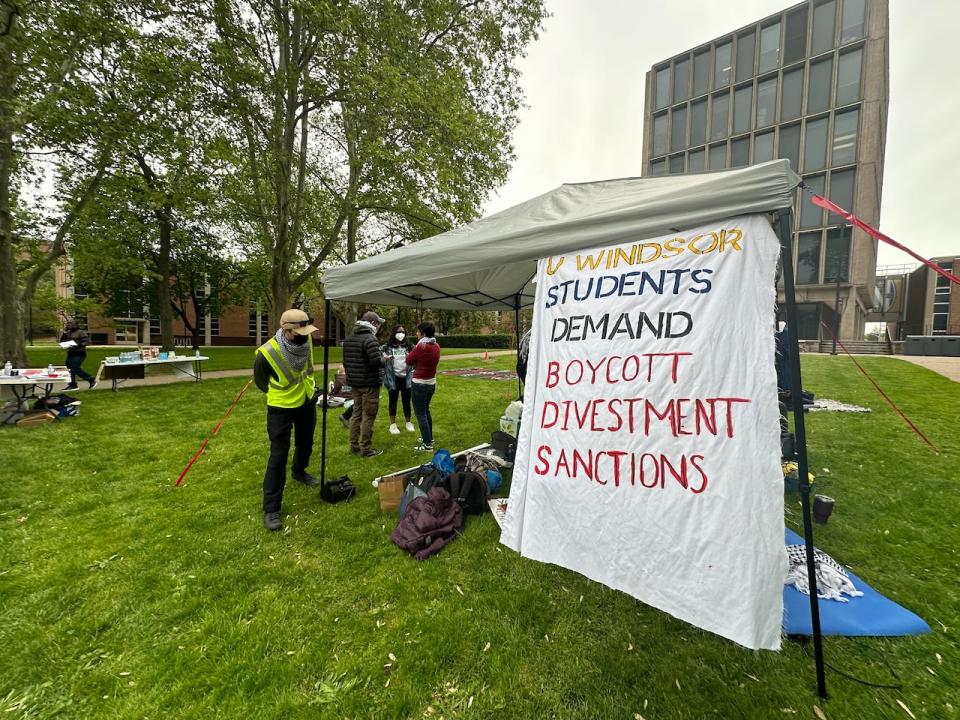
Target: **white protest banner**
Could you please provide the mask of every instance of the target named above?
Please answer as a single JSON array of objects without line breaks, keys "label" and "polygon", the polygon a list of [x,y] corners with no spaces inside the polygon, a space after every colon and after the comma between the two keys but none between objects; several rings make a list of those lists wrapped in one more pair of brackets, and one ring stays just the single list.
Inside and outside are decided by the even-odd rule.
[{"label": "white protest banner", "polygon": [[513,481],[501,541],[524,556],[570,568],[681,619],[750,648],[779,649],[786,562],[774,350],[775,270],[780,244],[764,216],[746,216],[675,235],[544,259],[539,264],[525,399]]}]

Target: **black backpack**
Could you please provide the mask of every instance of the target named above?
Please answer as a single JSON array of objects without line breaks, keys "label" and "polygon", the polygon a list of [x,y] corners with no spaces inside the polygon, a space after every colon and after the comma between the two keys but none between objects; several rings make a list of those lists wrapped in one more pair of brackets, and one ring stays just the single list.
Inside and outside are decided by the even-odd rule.
[{"label": "black backpack", "polygon": [[431,464],[425,464],[418,469],[417,476],[413,483],[416,486],[425,493],[435,486],[449,491],[449,475],[441,471]]},{"label": "black backpack", "polygon": [[461,507],[465,514],[483,514],[488,508],[489,493],[486,480],[480,473],[469,471],[450,473],[449,480],[449,492]]}]

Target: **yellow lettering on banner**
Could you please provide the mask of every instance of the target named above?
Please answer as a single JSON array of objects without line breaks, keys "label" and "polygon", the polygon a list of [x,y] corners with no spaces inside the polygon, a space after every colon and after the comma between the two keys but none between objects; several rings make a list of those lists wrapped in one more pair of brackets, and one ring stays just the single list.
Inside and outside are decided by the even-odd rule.
[{"label": "yellow lettering on banner", "polygon": [[665,242],[663,245],[663,253],[662,257],[666,259],[669,258],[674,257],[682,253],[684,249],[683,246],[684,240],[681,238],[676,238]]},{"label": "yellow lettering on banner", "polygon": [[743,236],[742,230],[735,228],[727,233],[726,229],[721,231],[719,252],[723,252],[725,248],[725,244],[728,242],[731,248],[738,251],[742,250],[739,243]]},{"label": "yellow lettering on banner", "polygon": [[697,246],[697,241],[705,237],[704,235],[700,235],[696,236],[690,240],[687,246],[690,251],[695,254],[707,254],[713,252],[717,247],[719,240],[717,233],[711,232],[709,234],[712,240],[712,241],[708,248],[702,249]]},{"label": "yellow lettering on banner", "polygon": [[[643,243],[640,247],[640,251],[639,255],[641,264],[652,262],[658,259],[662,253],[662,249],[659,243]],[[645,258],[644,253],[649,249],[655,251],[652,257]]]},{"label": "yellow lettering on banner", "polygon": [[554,266],[554,258],[552,257],[548,258],[547,271],[547,275],[552,275],[556,273],[564,263],[565,256],[561,256]]},{"label": "yellow lettering on banner", "polygon": [[589,255],[585,256],[577,255],[577,269],[581,271],[588,268],[592,270],[597,269],[603,260],[605,251],[601,250],[597,255]]}]

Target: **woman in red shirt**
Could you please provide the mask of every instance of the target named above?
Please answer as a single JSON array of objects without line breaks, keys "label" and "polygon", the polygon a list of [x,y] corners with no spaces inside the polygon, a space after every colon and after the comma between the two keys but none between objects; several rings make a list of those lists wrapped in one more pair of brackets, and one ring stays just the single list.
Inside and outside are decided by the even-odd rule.
[{"label": "woman in red shirt", "polygon": [[440,356],[440,348],[436,341],[434,324],[422,321],[417,328],[418,342],[406,357],[406,364],[414,367],[411,390],[413,408],[421,433],[421,437],[415,450],[432,452],[434,448],[432,420],[429,407],[436,388],[436,371]]}]

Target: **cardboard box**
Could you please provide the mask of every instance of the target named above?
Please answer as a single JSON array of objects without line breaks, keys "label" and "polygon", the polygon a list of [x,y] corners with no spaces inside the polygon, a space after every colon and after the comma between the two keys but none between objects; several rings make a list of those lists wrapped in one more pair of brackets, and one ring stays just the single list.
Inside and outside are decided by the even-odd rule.
[{"label": "cardboard box", "polygon": [[398,512],[401,500],[405,487],[410,481],[410,477],[406,475],[394,475],[392,476],[385,476],[380,479],[378,485],[378,490],[380,501],[380,507],[383,512]]},{"label": "cardboard box", "polygon": [[54,421],[58,415],[50,410],[39,410],[26,413],[23,417],[16,421],[17,426],[32,426],[45,424]]}]

